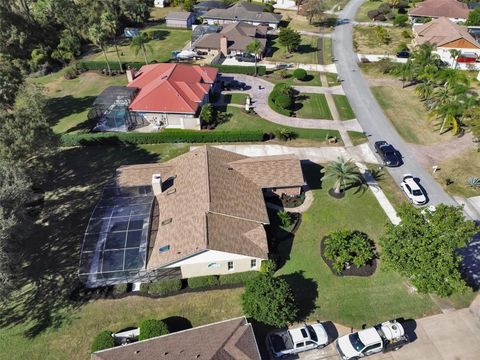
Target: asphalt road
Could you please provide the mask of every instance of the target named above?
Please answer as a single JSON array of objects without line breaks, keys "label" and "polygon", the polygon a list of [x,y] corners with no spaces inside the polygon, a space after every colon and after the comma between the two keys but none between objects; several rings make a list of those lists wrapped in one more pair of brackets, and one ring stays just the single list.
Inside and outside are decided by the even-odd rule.
[{"label": "asphalt road", "polygon": [[458,205],[453,198],[449,196],[416,159],[406,143],[397,132],[378,104],[370,90],[367,81],[363,78],[357,63],[358,59],[352,48],[352,23],[358,8],[366,0],[350,0],[338,17],[339,23],[333,34],[333,51],[339,76],[343,81],[343,88],[360,124],[369,138],[372,149],[375,141],[385,140],[395,146],[404,157],[404,164],[398,168],[387,168],[390,173],[399,184],[402,180],[403,174],[411,174],[418,179],[421,186],[426,190],[430,206],[442,203],[450,205]]}]

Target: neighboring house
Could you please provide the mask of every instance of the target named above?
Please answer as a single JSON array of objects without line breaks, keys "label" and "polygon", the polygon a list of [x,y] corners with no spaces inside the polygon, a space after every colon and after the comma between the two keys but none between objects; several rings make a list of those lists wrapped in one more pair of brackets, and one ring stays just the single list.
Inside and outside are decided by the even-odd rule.
[{"label": "neighboring house", "polygon": [[156,337],[109,349],[98,351],[92,354],[91,360],[160,360],[164,359],[173,360],[198,359],[209,360],[231,359],[240,360],[261,360],[252,326],[244,317],[240,317],[172,333],[164,336]]},{"label": "neighboring house", "polygon": [[169,12],[167,16],[165,18],[167,27],[178,28],[191,28],[191,27],[195,20],[195,15],[191,12]]},{"label": "neighboring house", "polygon": [[140,115],[150,123],[158,127],[189,129],[200,129],[200,122],[197,117],[202,105],[209,101],[209,95],[217,80],[218,69],[195,65],[168,63],[144,65],[139,71],[129,70],[126,75],[130,77],[127,87],[140,89],[138,93],[129,106],[129,110]]},{"label": "neighboring house", "polygon": [[413,23],[414,23],[423,18],[433,18],[446,17],[455,22],[464,22],[468,17],[470,10],[467,4],[456,0],[427,0],[416,4],[416,6],[409,9],[408,14]]},{"label": "neighboring house", "polygon": [[253,25],[267,25],[268,27],[276,29],[282,18],[282,15],[268,12],[263,12],[264,6],[245,2],[239,2],[226,9],[213,9],[204,14],[203,17],[210,25],[221,25],[239,21],[247,22]]},{"label": "neighboring house", "polygon": [[259,270],[261,261],[267,259],[269,251],[265,227],[269,222],[264,196],[299,195],[305,183],[299,159],[292,155],[249,157],[212,147],[202,146],[164,163],[123,166],[118,169],[114,183],[105,187],[102,197],[92,214],[85,234],[80,263],[80,279],[89,287],[96,287],[114,283],[141,282],[180,277],[185,278]]},{"label": "neighboring house", "polygon": [[229,24],[224,25],[219,32],[213,33],[207,33],[199,38],[192,44],[192,48],[196,51],[205,51],[216,54],[221,52],[224,57],[246,52],[247,46],[255,39],[259,40],[261,47],[261,55],[265,51],[267,40],[266,38],[268,27],[264,25],[253,25],[243,22],[234,22]]},{"label": "neighboring house", "polygon": [[163,8],[170,3],[170,0],[154,0],[154,7]]},{"label": "neighboring house", "polygon": [[[467,28],[456,24],[445,17],[441,17],[425,24],[419,25],[413,27],[414,39],[414,45],[420,45],[427,42],[436,46],[436,51],[442,60],[448,63],[453,67],[465,70],[475,68],[478,66],[477,60],[480,55],[480,45],[469,32]],[[451,54],[451,50],[456,50],[460,52],[458,58],[454,59]]]},{"label": "neighboring house", "polygon": [[204,1],[198,3],[194,5],[194,12],[198,15],[196,16],[201,16],[210,10],[215,9],[224,9],[228,8],[228,5],[221,1]]},{"label": "neighboring house", "polygon": [[298,8],[298,6],[294,0],[277,0],[274,5],[273,5],[275,9],[280,9],[295,10],[295,12]]}]

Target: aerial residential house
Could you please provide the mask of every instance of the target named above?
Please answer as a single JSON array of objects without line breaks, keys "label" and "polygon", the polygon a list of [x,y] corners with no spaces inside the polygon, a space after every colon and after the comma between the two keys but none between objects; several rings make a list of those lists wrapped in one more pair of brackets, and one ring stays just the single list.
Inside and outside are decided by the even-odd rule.
[{"label": "aerial residential house", "polygon": [[188,12],[182,11],[180,12],[169,12],[167,16],[165,18],[167,27],[178,28],[191,28],[195,20],[195,16],[192,12]]},{"label": "aerial residential house", "polygon": [[259,351],[252,326],[244,317],[231,319],[193,328],[121,346],[92,353],[91,360],[176,360],[194,359],[207,360],[233,359],[238,360],[262,360]]},{"label": "aerial residential house", "polygon": [[[448,63],[453,67],[464,70],[477,68],[479,64],[477,61],[480,55],[480,45],[471,35],[466,27],[456,24],[444,16],[422,25],[413,26],[414,40],[414,45],[420,45],[427,42],[436,46],[436,52],[442,60]],[[452,55],[451,50],[458,50],[459,56],[455,58]]]},{"label": "aerial residential house", "polygon": [[164,163],[123,166],[117,169],[115,180],[104,189],[102,196],[92,214],[85,234],[82,248],[79,275],[87,287],[96,287],[114,283],[143,282],[173,278],[187,278],[208,275],[216,275],[259,270],[261,261],[268,258],[269,251],[265,227],[269,222],[265,201],[265,196],[298,195],[305,184],[299,159],[292,155],[249,157],[212,147],[202,146]]},{"label": "aerial residential house", "polygon": [[198,15],[196,16],[201,16],[210,10],[215,9],[224,9],[228,8],[228,5],[221,1],[209,0],[210,1],[206,1],[200,2],[194,5],[194,12]]},{"label": "aerial residential house", "polygon": [[192,48],[197,51],[205,51],[213,54],[222,53],[223,56],[228,56],[246,52],[247,47],[255,38],[260,42],[261,50],[261,54],[263,54],[265,50],[267,41],[266,37],[268,28],[266,25],[253,25],[243,22],[234,22],[218,28],[219,32],[210,33],[206,33],[201,36],[192,43]]},{"label": "aerial residential house", "polygon": [[154,7],[163,8],[171,2],[168,0],[154,0]]},{"label": "aerial residential house", "polygon": [[226,9],[213,9],[203,14],[204,21],[205,19],[209,25],[221,25],[240,21],[255,25],[265,25],[276,30],[282,18],[282,15],[263,11],[264,7],[265,6],[253,4],[248,2],[239,2]]},{"label": "aerial residential house", "polygon": [[442,17],[447,17],[452,21],[457,23],[466,21],[470,10],[466,3],[455,0],[425,0],[425,1],[418,3],[413,7],[409,9],[408,14],[413,23],[422,22],[422,19],[430,18],[434,19]]}]

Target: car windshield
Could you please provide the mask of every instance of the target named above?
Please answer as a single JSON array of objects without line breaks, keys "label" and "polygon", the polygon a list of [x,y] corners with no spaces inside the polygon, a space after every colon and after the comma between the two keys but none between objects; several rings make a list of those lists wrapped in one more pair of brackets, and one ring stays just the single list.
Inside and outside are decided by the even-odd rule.
[{"label": "car windshield", "polygon": [[415,196],[419,196],[423,195],[421,191],[422,190],[416,189],[414,190],[413,190],[412,194]]},{"label": "car windshield", "polygon": [[307,326],[307,329],[310,335],[310,337],[313,341],[318,342],[318,340],[317,335],[312,326]]},{"label": "car windshield", "polygon": [[356,351],[361,352],[361,351],[365,346],[360,339],[357,332],[349,335],[349,339],[352,345]]}]

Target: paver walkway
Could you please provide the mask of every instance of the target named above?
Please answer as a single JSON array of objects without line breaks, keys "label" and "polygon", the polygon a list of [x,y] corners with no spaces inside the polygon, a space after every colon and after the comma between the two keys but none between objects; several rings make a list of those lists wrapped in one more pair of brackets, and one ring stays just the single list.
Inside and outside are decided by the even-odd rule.
[{"label": "paver walkway", "polygon": [[286,208],[286,209],[282,206],[266,202],[266,206],[272,209],[277,210],[287,210],[288,212],[295,213],[302,213],[306,211],[310,208],[313,203],[314,197],[312,191],[307,187],[305,190],[305,198],[303,203],[299,206],[292,208]]}]

